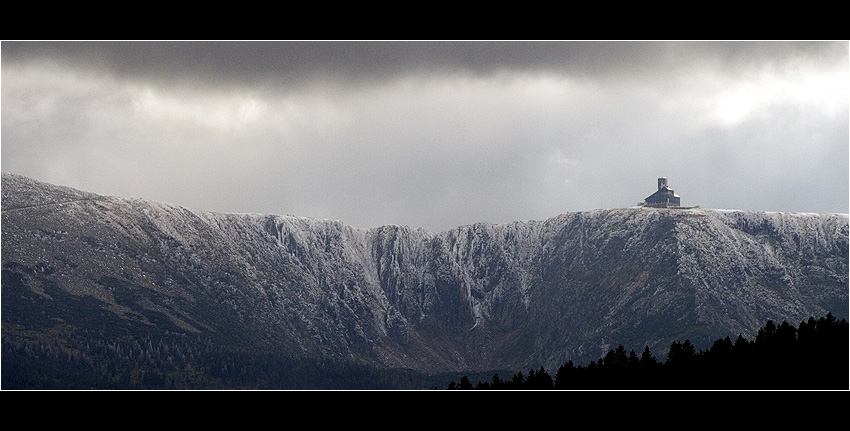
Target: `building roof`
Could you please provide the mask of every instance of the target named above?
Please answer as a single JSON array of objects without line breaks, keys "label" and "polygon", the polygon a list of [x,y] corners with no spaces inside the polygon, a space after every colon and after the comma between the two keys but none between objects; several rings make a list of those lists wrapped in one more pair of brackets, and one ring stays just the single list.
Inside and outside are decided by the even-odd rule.
[{"label": "building roof", "polygon": [[660,194],[668,195],[672,195],[672,197],[676,198],[680,198],[680,196],[676,194],[675,193],[672,188],[668,186],[664,186],[646,198],[644,200],[648,200],[653,197]]}]

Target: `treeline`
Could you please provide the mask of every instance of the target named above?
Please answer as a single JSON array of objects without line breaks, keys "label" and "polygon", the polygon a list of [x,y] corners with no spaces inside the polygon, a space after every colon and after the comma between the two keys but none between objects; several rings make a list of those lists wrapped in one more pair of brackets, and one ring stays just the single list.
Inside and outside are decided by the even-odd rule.
[{"label": "treeline", "polygon": [[666,361],[658,360],[647,347],[639,354],[620,345],[597,360],[583,366],[576,366],[571,360],[561,366],[553,376],[542,367],[529,370],[526,375],[519,371],[507,380],[495,373],[490,381],[480,381],[475,385],[465,376],[458,382],[451,381],[446,389],[541,390],[550,389],[631,389],[654,390],[692,389],[711,390],[847,390],[850,380],[848,373],[850,359],[848,322],[844,319],[838,320],[830,313],[818,319],[812,317],[795,327],[785,321],[778,325],[769,319],[758,331],[754,340],[750,341],[739,334],[734,341],[728,337],[716,340],[710,348],[697,350],[689,340],[673,342],[666,354]]},{"label": "treeline", "polygon": [[[161,336],[141,335],[133,339],[118,340],[111,338],[100,338],[91,334],[84,336],[76,335],[46,343],[41,341],[12,342],[6,335],[2,339],[2,389],[51,390],[70,390],[104,389],[119,390],[244,389],[259,390],[288,389],[407,389],[415,386],[424,379],[423,375],[409,370],[384,370],[345,361],[324,360],[320,362],[310,358],[296,358],[273,351],[264,352],[246,349],[223,349],[210,339],[199,335],[172,334]],[[426,388],[434,388],[432,381]]]},{"label": "treeline", "polygon": [[[209,337],[177,333],[137,334],[130,338],[115,338],[84,330],[73,330],[48,340],[26,337],[2,336],[2,389],[388,389],[431,389],[445,384],[446,379],[405,370],[387,370],[341,361],[294,358],[272,351],[265,352],[248,349],[225,349]],[[640,354],[620,346],[586,365],[578,366],[569,361],[552,374],[542,367],[514,374],[510,379],[494,375],[490,381],[473,383],[466,377],[447,385],[451,389],[848,389],[848,323],[829,314],[819,319],[809,318],[796,328],[785,321],[778,325],[769,320],[751,342],[743,337],[718,339],[709,349],[698,351],[688,340],[672,343],[663,362],[655,358],[647,346]]]}]

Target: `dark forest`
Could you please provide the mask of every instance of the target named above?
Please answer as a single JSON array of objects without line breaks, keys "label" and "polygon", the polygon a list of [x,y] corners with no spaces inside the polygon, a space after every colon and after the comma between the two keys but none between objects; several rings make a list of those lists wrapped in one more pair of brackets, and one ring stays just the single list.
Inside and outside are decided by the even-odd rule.
[{"label": "dark forest", "polygon": [[34,342],[13,343],[3,336],[2,353],[2,389],[50,390],[128,389],[135,390],[202,389],[264,390],[287,389],[407,389],[596,390],[638,389],[645,390],[722,389],[792,389],[823,390],[848,389],[848,323],[829,314],[818,319],[810,318],[796,327],[784,321],[780,324],[769,321],[758,331],[754,341],[742,337],[717,339],[709,349],[698,350],[687,340],[672,343],[663,360],[656,358],[647,346],[639,354],[620,345],[597,360],[583,366],[567,362],[553,374],[541,367],[513,374],[509,379],[494,373],[491,380],[473,383],[465,376],[446,385],[441,376],[431,376],[409,370],[385,370],[344,362],[326,361],[318,364],[313,360],[284,357],[273,352],[228,351],[220,349],[211,340],[183,334],[167,334],[167,338],[143,336],[121,342],[84,332],[66,337],[57,337],[54,343]]},{"label": "dark forest", "polygon": [[507,380],[495,373],[490,381],[480,381],[474,386],[465,375],[459,382],[451,381],[446,389],[545,390],[549,389],[576,390],[802,390],[848,390],[849,339],[848,322],[843,319],[839,321],[831,314],[816,320],[812,317],[795,327],[786,321],[778,325],[769,320],[758,332],[754,340],[750,341],[739,334],[734,341],[729,337],[717,340],[707,349],[696,350],[689,340],[672,342],[664,362],[657,359],[647,347],[639,354],[620,345],[597,360],[583,366],[578,366],[569,361],[560,367],[553,376],[542,367],[530,370],[525,374],[518,372]]}]

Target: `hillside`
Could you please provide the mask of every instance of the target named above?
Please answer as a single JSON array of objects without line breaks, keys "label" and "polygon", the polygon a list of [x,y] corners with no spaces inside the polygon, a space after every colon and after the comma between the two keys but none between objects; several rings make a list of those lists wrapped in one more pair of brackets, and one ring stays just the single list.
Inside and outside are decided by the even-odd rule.
[{"label": "hillside", "polygon": [[181,334],[218,351],[270,352],[288,357],[348,362],[386,368],[407,368],[428,373],[540,367],[555,369],[567,360],[585,364],[620,344],[638,349],[646,345],[661,357],[672,341],[688,339],[700,348],[718,338],[740,333],[749,337],[767,320],[795,322],[831,313],[838,318],[848,318],[848,215],[693,209],[622,208],[570,213],[544,220],[496,224],[479,223],[437,233],[404,226],[357,229],[338,221],[268,214],[222,214],[157,202],[96,195],[4,173],[2,187],[2,336],[7,343],[62,343],[65,338],[108,340],[156,339]]}]

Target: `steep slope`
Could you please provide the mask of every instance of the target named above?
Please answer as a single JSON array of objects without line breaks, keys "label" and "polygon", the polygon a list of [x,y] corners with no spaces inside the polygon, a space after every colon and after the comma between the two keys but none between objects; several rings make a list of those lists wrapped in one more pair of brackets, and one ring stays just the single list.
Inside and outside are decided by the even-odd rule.
[{"label": "steep slope", "polygon": [[438,233],[402,226],[356,229],[337,221],[275,215],[210,213],[162,203],[95,195],[4,173],[2,188],[2,332],[7,340],[42,339],[52,343],[65,334],[120,338],[182,333],[222,349],[268,352],[296,357],[354,362],[427,371],[556,368],[568,359],[584,364],[620,344],[639,351],[647,344],[662,361],[671,341],[689,339],[699,347],[719,337],[740,333],[749,336],[768,319],[793,322],[830,312],[841,319],[848,316],[848,215],[633,208],[570,213],[541,221],[470,225]]}]

